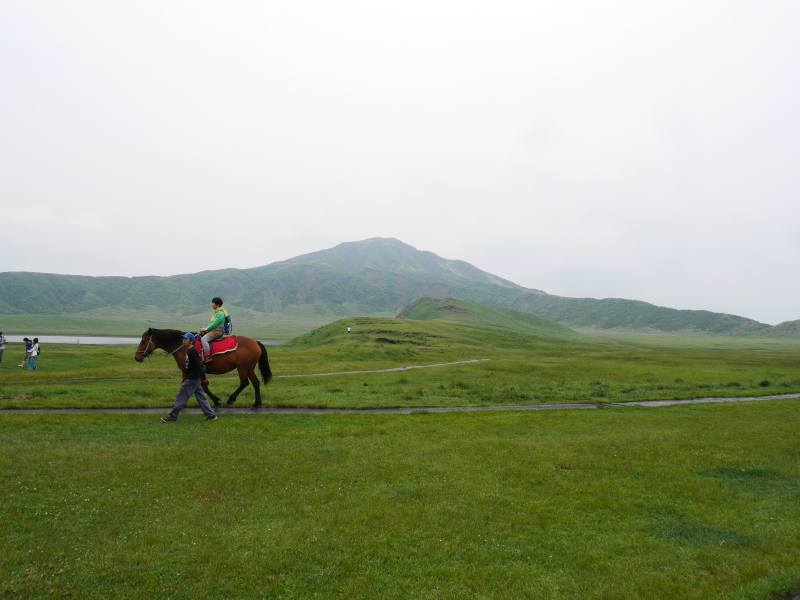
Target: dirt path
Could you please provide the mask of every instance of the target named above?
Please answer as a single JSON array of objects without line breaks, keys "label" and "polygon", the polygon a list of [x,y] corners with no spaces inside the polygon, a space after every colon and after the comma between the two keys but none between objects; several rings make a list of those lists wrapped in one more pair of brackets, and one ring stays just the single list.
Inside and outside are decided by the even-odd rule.
[{"label": "dirt path", "polygon": [[[475,359],[470,360],[424,365],[417,365],[374,370],[367,370],[340,372],[286,375],[275,375],[274,378],[320,377],[326,376],[393,372],[424,368],[428,368],[489,361],[492,359]],[[57,380],[35,381],[29,383],[31,384],[64,383],[106,381],[130,381],[134,380],[149,381],[165,381],[178,380],[181,378],[176,377],[172,378],[88,378]],[[222,380],[237,380],[239,377],[216,377],[211,381]]]}]

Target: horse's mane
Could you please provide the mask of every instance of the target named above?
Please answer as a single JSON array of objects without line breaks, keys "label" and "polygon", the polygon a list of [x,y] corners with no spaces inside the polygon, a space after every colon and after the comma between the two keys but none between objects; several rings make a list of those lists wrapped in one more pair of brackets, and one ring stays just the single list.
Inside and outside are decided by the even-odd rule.
[{"label": "horse's mane", "polygon": [[178,345],[182,344],[182,339],[184,335],[184,332],[172,329],[155,329],[151,328],[150,330],[154,339],[158,341],[162,346],[167,345]]}]

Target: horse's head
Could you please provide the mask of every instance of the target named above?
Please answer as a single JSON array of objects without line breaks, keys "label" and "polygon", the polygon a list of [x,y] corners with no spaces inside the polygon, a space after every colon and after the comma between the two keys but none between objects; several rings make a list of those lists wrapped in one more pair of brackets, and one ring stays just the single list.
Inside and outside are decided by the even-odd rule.
[{"label": "horse's head", "polygon": [[144,361],[145,358],[149,357],[158,346],[155,346],[157,342],[154,337],[154,333],[152,327],[143,334],[135,354],[135,360],[140,363]]},{"label": "horse's head", "polygon": [[158,329],[150,328],[143,334],[139,345],[135,354],[135,361],[141,362],[152,354],[154,350],[161,349],[172,355],[179,351],[183,345],[183,332],[178,330],[168,329]]}]

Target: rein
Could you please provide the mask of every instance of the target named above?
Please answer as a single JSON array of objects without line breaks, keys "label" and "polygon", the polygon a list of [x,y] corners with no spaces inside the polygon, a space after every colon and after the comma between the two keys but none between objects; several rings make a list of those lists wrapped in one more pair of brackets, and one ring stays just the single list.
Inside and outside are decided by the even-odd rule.
[{"label": "rein", "polygon": [[[174,354],[182,348],[183,348],[183,345],[181,345],[176,348],[176,349],[172,351],[167,353],[165,356],[165,358]],[[166,350],[165,351],[166,353]]]}]

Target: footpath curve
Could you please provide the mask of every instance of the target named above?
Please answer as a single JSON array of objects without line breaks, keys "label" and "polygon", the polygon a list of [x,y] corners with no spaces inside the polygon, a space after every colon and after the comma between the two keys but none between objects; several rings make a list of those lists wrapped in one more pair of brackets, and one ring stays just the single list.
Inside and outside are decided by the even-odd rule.
[{"label": "footpath curve", "polygon": [[[366,370],[339,372],[285,375],[274,375],[273,378],[321,377],[326,376],[360,374],[393,372],[424,368],[428,368],[489,361],[492,359],[473,359],[469,360],[425,365],[416,365],[373,370]],[[140,378],[124,377],[122,378],[88,378],[57,380],[34,381],[26,384],[68,383],[89,382],[114,381],[176,381],[181,379],[177,377],[163,378]],[[240,378],[235,377],[216,377],[211,381],[228,380],[237,380]]]}]

